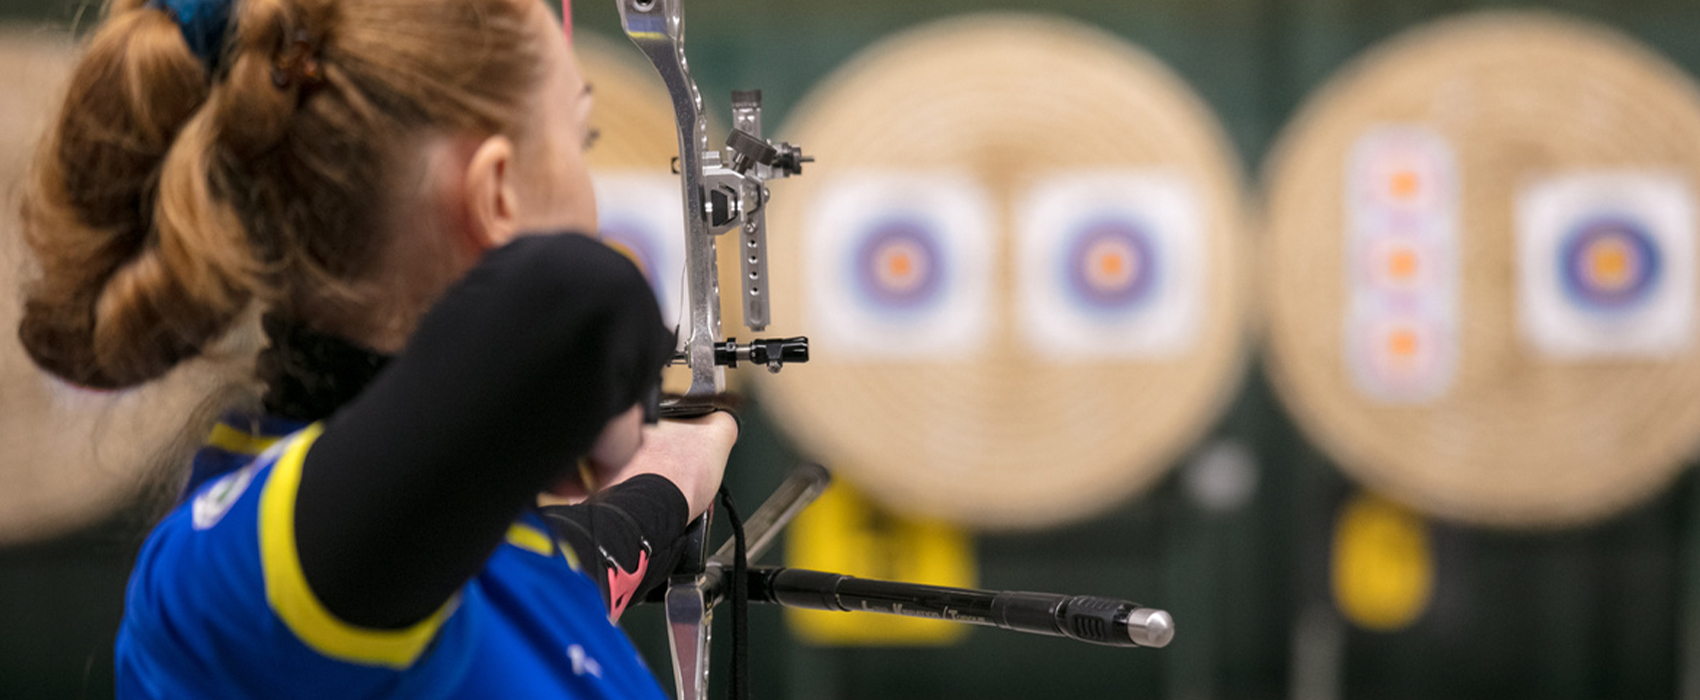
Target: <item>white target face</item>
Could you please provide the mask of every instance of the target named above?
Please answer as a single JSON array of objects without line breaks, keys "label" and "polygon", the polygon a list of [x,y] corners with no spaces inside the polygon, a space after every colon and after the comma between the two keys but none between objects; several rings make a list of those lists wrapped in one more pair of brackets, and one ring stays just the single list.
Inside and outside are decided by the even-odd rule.
[{"label": "white target face", "polygon": [[1349,343],[1357,360],[1350,368],[1359,387],[1372,387],[1380,393],[1369,395],[1386,401],[1427,399],[1439,390],[1432,378],[1438,376],[1450,376],[1455,369],[1456,331],[1448,319],[1417,308],[1403,312],[1380,309],[1352,315],[1356,322],[1349,325]]},{"label": "white target face", "polygon": [[1352,156],[1354,176],[1350,191],[1354,212],[1392,218],[1403,217],[1422,218],[1453,207],[1458,187],[1454,160],[1436,135],[1422,128],[1393,126],[1380,128],[1360,140]]},{"label": "white target face", "polygon": [[1364,241],[1356,247],[1360,257],[1348,271],[1358,277],[1353,288],[1374,294],[1392,297],[1419,297],[1429,290],[1438,288],[1455,278],[1454,262],[1445,247],[1432,240],[1416,237],[1382,237]]},{"label": "white target face", "polygon": [[894,171],[867,171],[844,174],[823,185],[808,225],[805,249],[805,281],[810,321],[821,353],[845,360],[917,362],[948,362],[981,352],[993,321],[990,286],[996,233],[990,196],[972,179],[958,172]]},{"label": "white target face", "polygon": [[601,239],[609,246],[632,260],[644,274],[656,296],[664,319],[672,326],[687,322],[681,317],[685,304],[683,284],[684,268],[684,238],[681,197],[677,178],[671,176],[628,173],[599,173],[594,176]]},{"label": "white target face", "polygon": [[1545,178],[1525,187],[1517,204],[1520,325],[1525,339],[1549,357],[1575,359],[1606,357],[1660,357],[1679,353],[1692,342],[1695,310],[1695,245],[1694,210],[1686,181],[1679,176],[1653,172],[1583,172]]},{"label": "white target face", "polygon": [[1019,281],[1018,310],[1024,344],[1036,355],[1058,361],[1097,359],[1147,359],[1175,357],[1189,351],[1198,336],[1206,286],[1203,218],[1190,185],[1181,176],[1161,171],[1123,170],[1082,170],[1051,173],[1035,181],[1019,201],[1018,260]]},{"label": "white target face", "polygon": [[1458,291],[1458,199],[1460,179],[1453,147],[1438,132],[1416,124],[1384,124],[1365,130],[1348,153],[1345,187],[1348,310],[1344,328],[1346,365],[1360,394],[1387,404],[1418,404],[1439,399],[1449,390],[1457,363]]}]

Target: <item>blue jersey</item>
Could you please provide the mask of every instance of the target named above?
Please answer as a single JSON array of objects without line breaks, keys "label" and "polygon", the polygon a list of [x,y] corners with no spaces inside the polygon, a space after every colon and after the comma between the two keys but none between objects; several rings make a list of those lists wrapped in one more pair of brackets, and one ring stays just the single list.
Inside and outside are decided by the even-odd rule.
[{"label": "blue jersey", "polygon": [[343,621],[324,607],[308,586],[295,551],[294,505],[303,459],[321,430],[317,424],[274,442],[222,424],[196,466],[204,482],[153,531],[141,553],[127,591],[126,610],[116,650],[119,698],[257,698],[666,698],[625,635],[610,623],[596,584],[578,572],[570,550],[560,549],[535,513],[523,514],[482,570],[430,618],[404,629],[369,629]]}]

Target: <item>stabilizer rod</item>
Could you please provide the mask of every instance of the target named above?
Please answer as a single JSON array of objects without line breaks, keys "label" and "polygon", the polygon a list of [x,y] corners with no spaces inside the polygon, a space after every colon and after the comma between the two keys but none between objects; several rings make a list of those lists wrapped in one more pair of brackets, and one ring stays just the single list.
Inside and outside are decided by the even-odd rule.
[{"label": "stabilizer rod", "polygon": [[752,601],[775,603],[791,607],[835,611],[866,611],[967,623],[1029,633],[1066,637],[1084,642],[1109,646],[1158,648],[1166,646],[1174,636],[1174,619],[1166,612],[1118,599],[1045,593],[965,589],[856,578],[841,574],[797,569],[761,567],[749,570],[749,590]]}]

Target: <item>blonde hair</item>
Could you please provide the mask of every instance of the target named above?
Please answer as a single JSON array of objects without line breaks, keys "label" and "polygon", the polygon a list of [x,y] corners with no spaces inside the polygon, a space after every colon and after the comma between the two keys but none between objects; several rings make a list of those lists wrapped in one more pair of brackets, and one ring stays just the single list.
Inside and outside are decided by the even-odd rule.
[{"label": "blonde hair", "polygon": [[39,276],[27,290],[19,337],[36,365],[68,381],[93,388],[125,388],[147,382],[206,349],[257,299],[281,307],[343,287],[369,270],[383,244],[379,207],[400,163],[400,136],[428,128],[511,134],[542,74],[543,48],[529,22],[532,0],[242,0],[235,5],[216,76],[192,51],[172,15],[141,0],[113,0],[72,77],[64,106],[37,154],[23,191],[24,236],[40,265]]}]

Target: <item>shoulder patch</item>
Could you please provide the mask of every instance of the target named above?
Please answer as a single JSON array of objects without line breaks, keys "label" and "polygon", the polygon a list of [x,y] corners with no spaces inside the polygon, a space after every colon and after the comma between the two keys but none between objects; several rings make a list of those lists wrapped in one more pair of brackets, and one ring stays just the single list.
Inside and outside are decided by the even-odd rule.
[{"label": "shoulder patch", "polygon": [[192,523],[195,530],[206,530],[217,524],[246,490],[251,483],[260,463],[256,461],[244,467],[220,478],[201,490],[192,503]]}]

